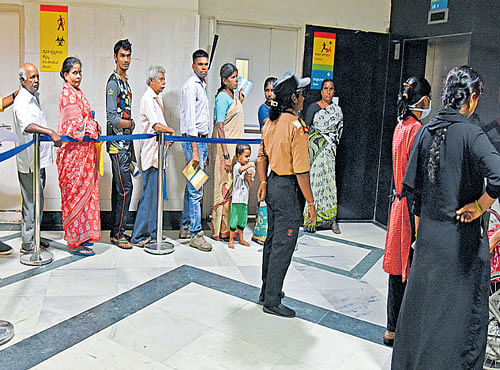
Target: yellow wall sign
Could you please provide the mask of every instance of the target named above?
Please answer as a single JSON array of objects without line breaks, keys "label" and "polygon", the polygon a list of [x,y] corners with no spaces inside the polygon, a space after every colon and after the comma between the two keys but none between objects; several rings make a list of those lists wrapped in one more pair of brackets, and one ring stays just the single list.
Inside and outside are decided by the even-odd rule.
[{"label": "yellow wall sign", "polygon": [[62,64],[67,55],[68,25],[68,6],[48,5],[40,4],[40,71],[59,72],[61,71]]},{"label": "yellow wall sign", "polygon": [[314,32],[313,57],[312,61],[311,82],[311,89],[319,89],[324,79],[333,77],[333,72],[335,48],[336,37],[336,33],[320,32]]}]

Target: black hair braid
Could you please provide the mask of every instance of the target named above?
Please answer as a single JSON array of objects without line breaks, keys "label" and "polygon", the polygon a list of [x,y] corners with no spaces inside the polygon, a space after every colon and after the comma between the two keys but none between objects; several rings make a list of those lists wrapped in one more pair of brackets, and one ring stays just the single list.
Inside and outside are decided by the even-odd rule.
[{"label": "black hair braid", "polygon": [[399,96],[397,104],[398,113],[398,117],[403,120],[407,118],[409,110],[408,105],[409,107],[408,100],[408,91],[409,89],[406,85],[403,90],[403,93]]},{"label": "black hair braid", "polygon": [[272,100],[274,101],[271,101],[271,105],[270,109],[269,118],[270,121],[274,121],[279,118],[280,114],[281,116],[282,111],[277,101],[276,100]]},{"label": "black hair braid", "polygon": [[269,117],[270,121],[274,121],[279,118],[280,114],[293,107],[294,103],[292,99],[292,95],[295,95],[297,97],[298,92],[293,92],[288,95],[284,95],[278,94],[275,97],[271,102],[270,112]]},{"label": "black hair braid", "polygon": [[441,146],[445,139],[446,138],[447,128],[442,128],[435,131],[431,145],[429,151],[430,153],[427,166],[428,178],[431,183],[435,184],[439,183],[439,179],[438,175],[440,164],[440,152]]}]

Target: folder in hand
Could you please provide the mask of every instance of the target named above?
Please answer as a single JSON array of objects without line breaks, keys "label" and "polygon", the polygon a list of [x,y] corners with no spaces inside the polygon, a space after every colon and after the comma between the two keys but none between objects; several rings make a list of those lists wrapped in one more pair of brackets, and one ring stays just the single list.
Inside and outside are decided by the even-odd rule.
[{"label": "folder in hand", "polygon": [[194,169],[193,165],[193,161],[191,160],[186,166],[182,172],[183,174],[186,178],[196,190],[199,190],[208,179],[209,177],[205,172],[204,170],[199,167]]}]

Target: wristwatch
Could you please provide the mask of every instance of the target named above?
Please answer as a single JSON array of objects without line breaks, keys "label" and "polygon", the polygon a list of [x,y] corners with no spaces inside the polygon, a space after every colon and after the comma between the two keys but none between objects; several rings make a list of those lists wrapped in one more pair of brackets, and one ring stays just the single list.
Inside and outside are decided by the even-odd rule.
[{"label": "wristwatch", "polygon": [[225,154],[223,155],[224,159],[229,159],[230,157],[230,155],[229,154]]}]

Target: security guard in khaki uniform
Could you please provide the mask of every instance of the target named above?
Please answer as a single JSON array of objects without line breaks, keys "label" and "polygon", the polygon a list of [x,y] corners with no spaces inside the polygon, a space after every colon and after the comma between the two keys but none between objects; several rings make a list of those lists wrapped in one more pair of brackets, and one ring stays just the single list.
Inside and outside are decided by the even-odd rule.
[{"label": "security guard in khaki uniform", "polygon": [[[273,90],[276,98],[271,102],[270,117],[263,129],[262,142],[258,155],[257,168],[260,179],[266,179],[261,182],[258,192],[259,201],[266,200],[268,208],[268,231],[263,251],[262,278],[263,282],[259,300],[263,307],[264,312],[285,317],[295,317],[295,311],[281,304],[283,282],[290,263],[296,245],[299,229],[302,223],[302,217],[304,205],[304,197],[307,202],[308,222],[315,220],[316,212],[313,196],[310,186],[309,171],[309,146],[307,128],[298,120],[298,115],[303,105],[302,89],[309,84],[310,78],[300,79],[291,72],[287,72],[274,83]],[[268,165],[272,171],[267,178]]]}]

